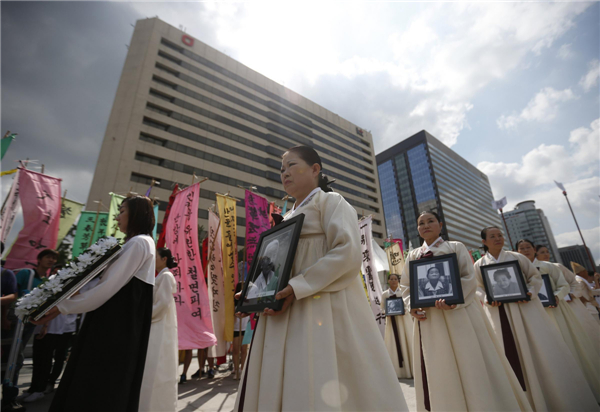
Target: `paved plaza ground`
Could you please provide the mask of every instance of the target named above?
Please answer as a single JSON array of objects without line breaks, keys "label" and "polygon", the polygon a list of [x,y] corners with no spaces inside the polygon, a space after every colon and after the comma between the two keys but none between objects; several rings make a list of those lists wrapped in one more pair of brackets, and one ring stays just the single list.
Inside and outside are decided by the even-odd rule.
[{"label": "paved plaza ground", "polygon": [[[179,393],[178,412],[204,411],[209,412],[217,411],[221,412],[232,411],[235,403],[239,381],[233,380],[233,373],[223,364],[214,379],[203,378],[199,379],[190,379],[189,376],[197,371],[197,362],[195,356],[188,374],[188,381],[184,384],[178,386]],[[415,394],[412,380],[401,379],[400,385],[411,412],[416,411]],[[26,404],[27,412],[47,412],[51,403],[54,392],[37,401]],[[33,368],[31,359],[26,359],[25,364],[21,373],[19,386],[21,391],[29,387]],[[381,393],[382,398],[387,394]],[[183,368],[180,364],[180,373]]]}]

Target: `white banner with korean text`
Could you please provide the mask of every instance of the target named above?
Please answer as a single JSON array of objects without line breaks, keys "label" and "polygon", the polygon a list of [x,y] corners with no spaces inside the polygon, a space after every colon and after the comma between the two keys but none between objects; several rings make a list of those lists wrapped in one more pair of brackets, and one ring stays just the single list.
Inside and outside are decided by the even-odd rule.
[{"label": "white banner with korean text", "polygon": [[383,338],[385,330],[385,315],[381,310],[380,306],[382,297],[382,291],[381,286],[375,265],[375,257],[372,248],[372,217],[370,216],[358,222],[360,231],[361,241],[362,263],[362,270],[369,298],[370,305]]}]

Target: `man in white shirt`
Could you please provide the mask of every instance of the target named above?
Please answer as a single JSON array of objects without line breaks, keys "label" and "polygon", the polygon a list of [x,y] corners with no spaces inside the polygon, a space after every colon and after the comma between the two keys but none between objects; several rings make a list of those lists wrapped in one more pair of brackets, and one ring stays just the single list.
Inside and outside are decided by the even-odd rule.
[{"label": "man in white shirt", "polygon": [[249,287],[247,299],[259,298],[274,295],[276,291],[279,273],[275,274],[275,262],[277,258],[279,248],[279,244],[278,240],[273,240],[266,246],[264,254],[259,259],[259,265],[261,272]]}]

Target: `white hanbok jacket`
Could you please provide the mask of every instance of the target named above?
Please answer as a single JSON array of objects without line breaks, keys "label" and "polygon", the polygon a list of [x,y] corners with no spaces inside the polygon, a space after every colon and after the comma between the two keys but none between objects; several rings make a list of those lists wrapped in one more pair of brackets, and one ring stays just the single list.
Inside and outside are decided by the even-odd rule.
[{"label": "white hanbok jacket", "polygon": [[152,319],[146,362],[140,395],[139,412],[175,412],[177,408],[178,360],[178,344],[176,308],[173,295],[176,291],[176,282],[173,275],[166,267],[157,276],[155,280]]},{"label": "white hanbok jacket", "polygon": [[[405,310],[405,315],[387,316],[386,321],[384,340],[385,345],[398,378],[412,378],[413,374],[412,369],[413,320],[409,312]],[[399,286],[395,292],[389,289],[382,293],[381,309],[384,313],[386,309],[386,300],[391,296],[403,297]],[[392,322],[396,322],[403,363],[400,367],[397,347],[393,331]]]}]

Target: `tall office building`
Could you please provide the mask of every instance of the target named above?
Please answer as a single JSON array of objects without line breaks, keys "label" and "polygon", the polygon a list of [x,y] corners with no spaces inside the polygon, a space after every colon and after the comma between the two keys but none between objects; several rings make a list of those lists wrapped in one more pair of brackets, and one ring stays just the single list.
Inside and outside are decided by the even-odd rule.
[{"label": "tall office building", "polygon": [[551,255],[551,261],[554,262],[562,263],[556,242],[548,220],[543,211],[535,208],[535,201],[529,200],[518,203],[513,211],[504,212],[505,222],[506,220],[505,230],[509,233],[514,245],[521,239],[527,239],[531,241],[536,245],[544,245],[548,247]]},{"label": "tall office building", "polygon": [[442,233],[444,239],[459,241],[465,244],[468,249],[477,249],[481,244],[480,232],[484,226],[500,225],[500,220],[496,211],[492,209],[491,203],[493,199],[491,188],[487,176],[427,132],[423,130],[377,155],[377,160],[387,232],[394,238],[401,238],[407,247],[409,242],[416,248],[422,243],[417,230],[417,219],[420,211],[436,211],[445,222]]},{"label": "tall office building", "polygon": [[559,248],[558,251],[563,263],[567,268],[571,269],[570,262],[575,262],[583,266],[590,271],[596,271],[596,267],[592,267],[592,265],[589,259],[589,255],[593,257],[589,249],[582,245],[575,245]]},{"label": "tall office building", "polygon": [[145,193],[153,178],[160,184],[151,192],[160,198],[160,223],[174,183],[189,185],[193,175],[210,178],[201,185],[199,212],[200,224],[207,228],[208,208],[215,203],[215,193],[229,193],[240,200],[237,208],[239,245],[243,245],[244,225],[244,187],[256,186],[258,192],[281,205],[285,195],[280,179],[281,155],[290,147],[302,144],[312,146],[321,154],[324,173],[338,180],[332,186],[361,214],[372,214],[374,219],[374,237],[381,241],[384,235],[383,216],[371,134],[328,110],[282,86],[196,39],[156,18],[137,21],[104,137],[87,204],[88,208],[95,208],[93,200],[101,200],[107,205],[109,192],[126,193],[132,188],[134,192]]}]

